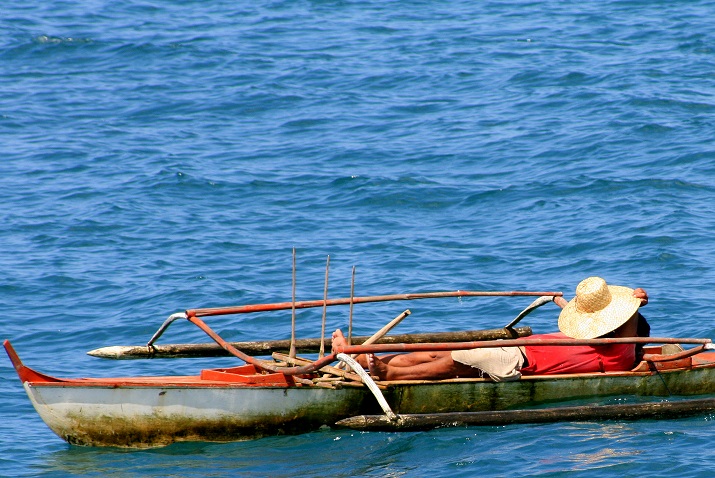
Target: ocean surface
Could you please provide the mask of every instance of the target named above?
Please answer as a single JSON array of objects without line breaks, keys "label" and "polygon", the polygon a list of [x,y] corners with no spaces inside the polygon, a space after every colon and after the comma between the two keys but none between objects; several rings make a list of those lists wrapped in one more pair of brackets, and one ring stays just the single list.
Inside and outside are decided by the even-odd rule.
[{"label": "ocean surface", "polygon": [[[91,358],[85,352],[102,346],[145,344],[169,315],[190,308],[291,301],[292,249],[296,249],[297,300],[322,299],[326,259],[330,256],[330,297],[349,297],[354,266],[356,296],[461,290],[558,290],[570,299],[579,280],[595,274],[614,284],[646,288],[651,299],[644,311],[656,336],[715,337],[715,144],[715,2],[642,0],[566,1],[353,1],[32,0],[2,3],[0,33],[0,339],[10,339],[27,365],[58,377],[116,376],[198,372],[199,368],[237,364],[237,359],[114,361]],[[52,433],[34,411],[8,359],[0,357],[0,476],[75,476],[343,476],[640,476],[695,477],[711,470],[715,437],[713,415],[666,421],[612,422],[457,428],[415,433],[366,433],[330,430],[227,444],[195,443],[141,451],[70,446]],[[471,298],[358,305],[354,311],[354,334],[368,336],[408,307],[413,313],[395,333],[503,327],[531,302],[530,298]],[[291,314],[287,311],[213,318],[207,322],[229,341],[289,338]],[[167,330],[159,343],[208,342],[198,329],[183,320]],[[551,303],[523,320],[537,332],[555,331],[558,308]],[[320,311],[297,313],[298,337],[320,335]],[[349,308],[329,308],[328,329],[347,327]]]}]

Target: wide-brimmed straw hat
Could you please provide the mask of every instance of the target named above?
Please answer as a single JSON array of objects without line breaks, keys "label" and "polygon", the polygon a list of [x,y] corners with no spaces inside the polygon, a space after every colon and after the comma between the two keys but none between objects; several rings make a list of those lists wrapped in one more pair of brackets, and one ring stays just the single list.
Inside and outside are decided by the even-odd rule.
[{"label": "wide-brimmed straw hat", "polygon": [[607,285],[605,280],[599,277],[590,277],[580,282],[576,289],[576,296],[564,307],[559,316],[558,325],[561,332],[570,337],[578,339],[588,339],[602,336],[616,329],[625,323],[637,310],[641,304],[641,300],[633,296],[633,289],[621,286]]}]

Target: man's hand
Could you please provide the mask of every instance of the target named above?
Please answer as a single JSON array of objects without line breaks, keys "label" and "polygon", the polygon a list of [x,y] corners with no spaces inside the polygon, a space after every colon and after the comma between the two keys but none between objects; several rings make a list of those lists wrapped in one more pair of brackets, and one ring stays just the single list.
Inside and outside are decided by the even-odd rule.
[{"label": "man's hand", "polygon": [[646,291],[644,289],[640,288],[636,288],[633,293],[633,296],[641,300],[641,306],[644,306],[648,304],[648,295]]}]

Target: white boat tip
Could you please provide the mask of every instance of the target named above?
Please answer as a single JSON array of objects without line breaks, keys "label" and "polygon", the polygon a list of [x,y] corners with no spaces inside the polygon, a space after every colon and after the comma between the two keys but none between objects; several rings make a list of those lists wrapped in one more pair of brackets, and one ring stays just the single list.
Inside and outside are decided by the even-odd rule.
[{"label": "white boat tip", "polygon": [[87,356],[88,355],[95,357],[104,358],[119,359],[123,352],[124,347],[120,346],[109,346],[106,347],[95,349],[87,352]]}]

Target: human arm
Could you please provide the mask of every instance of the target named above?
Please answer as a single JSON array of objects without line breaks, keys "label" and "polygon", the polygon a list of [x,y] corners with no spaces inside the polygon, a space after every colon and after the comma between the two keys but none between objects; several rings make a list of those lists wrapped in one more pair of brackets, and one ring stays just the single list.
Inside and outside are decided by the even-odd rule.
[{"label": "human arm", "polygon": [[559,307],[563,309],[568,303],[568,301],[561,296],[555,296],[553,299],[553,300]]}]

